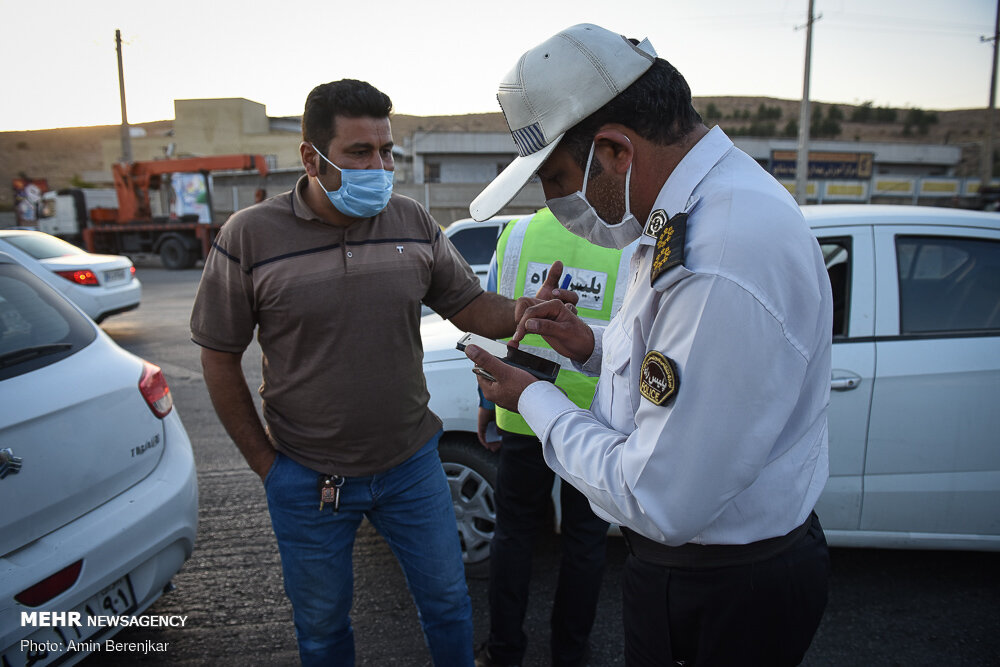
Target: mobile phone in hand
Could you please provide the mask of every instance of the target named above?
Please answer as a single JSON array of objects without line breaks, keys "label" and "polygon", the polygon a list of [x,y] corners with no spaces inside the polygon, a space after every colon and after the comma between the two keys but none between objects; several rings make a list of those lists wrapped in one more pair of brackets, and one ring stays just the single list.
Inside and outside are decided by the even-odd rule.
[{"label": "mobile phone in hand", "polygon": [[469,344],[475,345],[483,349],[507,364],[526,371],[538,379],[554,383],[560,367],[558,363],[531,353],[509,346],[501,342],[483,337],[476,334],[469,333],[462,336],[456,345],[457,349],[462,350]]}]

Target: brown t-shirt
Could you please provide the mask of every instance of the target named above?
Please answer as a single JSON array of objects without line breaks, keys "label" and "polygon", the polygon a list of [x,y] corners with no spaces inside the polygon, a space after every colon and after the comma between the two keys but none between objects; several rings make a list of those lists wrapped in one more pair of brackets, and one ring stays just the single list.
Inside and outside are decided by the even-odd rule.
[{"label": "brown t-shirt", "polygon": [[251,341],[255,327],[263,354],[263,411],[268,433],[276,448],[302,464],[323,473],[356,476],[384,471],[404,461],[430,439],[442,424],[427,406],[429,396],[422,369],[423,352],[419,334],[421,301],[448,319],[483,292],[477,277],[425,209],[413,200],[395,193],[382,213],[343,228],[321,221],[306,204],[301,194],[306,182],[303,176],[293,190],[234,214],[222,228],[206,261],[191,318],[192,339],[201,346],[240,354]]}]

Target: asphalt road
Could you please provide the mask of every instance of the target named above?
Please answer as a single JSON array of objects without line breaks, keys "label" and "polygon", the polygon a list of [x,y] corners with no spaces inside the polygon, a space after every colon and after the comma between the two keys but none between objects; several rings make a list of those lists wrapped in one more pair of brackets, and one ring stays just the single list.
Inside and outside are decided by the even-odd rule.
[{"label": "asphalt road", "polygon": [[[177,589],[162,597],[147,613],[187,615],[185,628],[129,628],[116,636],[117,641],[168,643],[165,652],[96,654],[84,661],[88,665],[293,665],[298,662],[289,605],[284,595],[277,548],[270,527],[262,486],[248,468],[216,419],[201,377],[197,348],[189,339],[187,324],[200,270],[171,272],[139,263],[138,275],[145,285],[141,309],[108,319],[102,327],[122,346],[162,367],[194,447],[200,487],[199,537],[193,556],[174,580]],[[833,570],[828,609],[804,665],[1000,665],[1000,553],[924,552],[834,549],[832,555]],[[387,546],[367,523],[359,533],[354,553],[356,585],[353,617],[359,665],[429,665],[414,607],[399,569]],[[596,626],[593,632],[591,666],[624,665],[622,654],[620,582],[625,553],[621,540],[612,537]],[[548,533],[537,546],[531,603],[525,630],[531,639],[525,665],[548,665],[548,605],[556,579],[559,555],[559,537]],[[487,588],[484,580],[469,580],[477,644],[488,631]],[[249,352],[243,365],[252,384],[260,382],[259,353]]]}]

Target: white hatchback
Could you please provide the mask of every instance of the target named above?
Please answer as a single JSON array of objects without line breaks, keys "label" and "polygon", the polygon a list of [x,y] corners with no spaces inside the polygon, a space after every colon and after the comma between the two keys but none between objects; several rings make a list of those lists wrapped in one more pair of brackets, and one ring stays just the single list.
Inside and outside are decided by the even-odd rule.
[{"label": "white hatchback", "polygon": [[192,448],[160,369],[120,348],[84,313],[9,256],[0,252],[0,509],[0,664],[7,666],[73,664],[86,656],[88,647],[113,635],[127,618],[141,613],[159,597],[193,551],[197,525],[197,485]]},{"label": "white hatchback", "polygon": [[133,263],[126,256],[92,254],[60,239],[42,232],[24,229],[0,229],[0,251],[9,254],[50,285],[63,293],[97,323],[112,315],[135,309],[141,304],[141,284],[136,277]]},{"label": "white hatchback", "polygon": [[[802,208],[825,256],[834,296],[834,315],[829,423],[830,478],[816,508],[830,545],[893,548],[1000,550],[1000,306],[1000,214],[910,206],[827,205]],[[477,387],[470,363],[454,346],[461,333],[448,322],[432,315],[423,319],[424,369],[431,398],[430,407],[445,422],[440,451],[452,488],[465,559],[472,572],[485,571],[495,516],[493,498],[497,457],[480,446],[476,436]]]}]

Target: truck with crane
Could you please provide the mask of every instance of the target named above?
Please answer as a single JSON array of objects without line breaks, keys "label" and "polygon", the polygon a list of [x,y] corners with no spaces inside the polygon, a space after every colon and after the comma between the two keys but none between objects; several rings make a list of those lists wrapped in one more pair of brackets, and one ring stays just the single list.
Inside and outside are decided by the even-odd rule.
[{"label": "truck with crane", "polygon": [[[263,155],[237,154],[116,163],[112,166],[114,206],[107,206],[109,190],[74,189],[48,194],[50,206],[39,220],[39,229],[77,244],[92,253],[129,255],[157,253],[166,269],[186,269],[206,257],[221,226],[214,221],[212,211],[212,191],[208,174],[213,171],[257,171],[263,184],[269,170]],[[176,202],[178,193],[172,191],[172,174],[193,174],[203,179],[199,191],[206,196],[201,207],[202,215],[172,211],[167,215],[155,215],[151,192],[166,190],[170,200]]]}]

